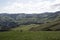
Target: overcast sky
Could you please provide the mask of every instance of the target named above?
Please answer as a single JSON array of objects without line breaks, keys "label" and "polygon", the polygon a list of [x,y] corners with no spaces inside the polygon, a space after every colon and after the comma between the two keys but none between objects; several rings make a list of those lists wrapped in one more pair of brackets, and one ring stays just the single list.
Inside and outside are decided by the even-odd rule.
[{"label": "overcast sky", "polygon": [[60,0],[0,0],[0,13],[36,13],[49,12],[59,11],[60,9]]}]

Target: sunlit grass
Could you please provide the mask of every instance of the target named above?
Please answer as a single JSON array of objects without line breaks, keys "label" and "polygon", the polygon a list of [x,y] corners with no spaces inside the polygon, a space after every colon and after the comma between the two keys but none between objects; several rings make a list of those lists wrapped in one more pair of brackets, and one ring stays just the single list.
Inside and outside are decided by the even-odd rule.
[{"label": "sunlit grass", "polygon": [[22,32],[14,31],[10,31],[8,32],[0,32],[0,40],[60,40],[60,32],[56,31],[58,32],[54,31],[51,32],[50,30],[50,32],[48,31],[43,31],[31,32]]}]

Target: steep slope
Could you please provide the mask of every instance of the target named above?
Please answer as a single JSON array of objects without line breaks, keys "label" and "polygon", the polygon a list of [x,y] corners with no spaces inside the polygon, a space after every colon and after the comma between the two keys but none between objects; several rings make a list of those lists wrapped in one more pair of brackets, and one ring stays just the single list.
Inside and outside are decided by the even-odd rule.
[{"label": "steep slope", "polygon": [[33,31],[60,31],[60,20],[58,20],[56,21],[44,24],[42,24],[38,27],[35,27],[28,30]]}]

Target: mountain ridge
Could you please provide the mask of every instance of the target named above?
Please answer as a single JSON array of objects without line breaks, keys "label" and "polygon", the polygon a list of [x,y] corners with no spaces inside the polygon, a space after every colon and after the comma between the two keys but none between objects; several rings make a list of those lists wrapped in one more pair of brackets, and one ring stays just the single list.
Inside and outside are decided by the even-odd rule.
[{"label": "mountain ridge", "polygon": [[3,30],[1,29],[5,30],[9,30],[11,28],[18,27],[19,25],[23,25],[36,24],[44,24],[49,23],[53,24],[50,22],[54,22],[53,25],[55,22],[55,21],[59,21],[60,19],[60,11],[58,11],[53,13],[49,12],[51,13],[46,12],[41,14],[23,14],[25,13],[21,14],[0,14],[0,27],[1,25],[0,29]]}]

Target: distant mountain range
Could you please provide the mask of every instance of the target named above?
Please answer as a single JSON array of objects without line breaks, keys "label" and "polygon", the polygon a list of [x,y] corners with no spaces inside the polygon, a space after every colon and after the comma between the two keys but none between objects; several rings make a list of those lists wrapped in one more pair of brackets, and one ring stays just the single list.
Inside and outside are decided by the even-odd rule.
[{"label": "distant mountain range", "polygon": [[[0,30],[7,30],[11,28],[17,27],[17,26],[21,25],[34,24],[44,24],[48,23],[53,22],[55,23],[55,21],[60,21],[60,11],[58,11],[53,13],[51,12],[47,12],[39,14],[26,14],[22,13],[18,14],[5,14],[7,13],[3,14],[5,13],[2,14],[1,12],[0,17]],[[53,23],[51,23],[51,24],[52,24]]]}]

